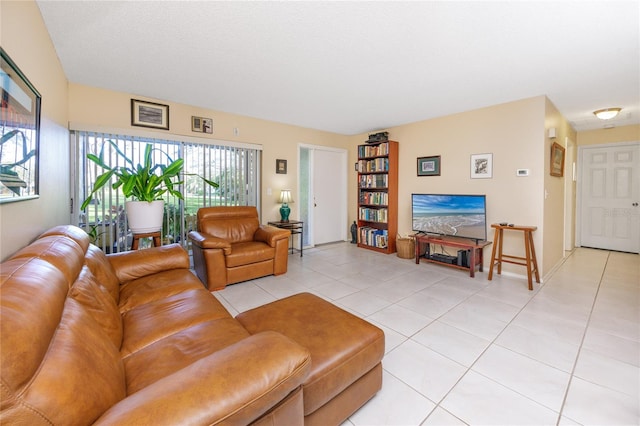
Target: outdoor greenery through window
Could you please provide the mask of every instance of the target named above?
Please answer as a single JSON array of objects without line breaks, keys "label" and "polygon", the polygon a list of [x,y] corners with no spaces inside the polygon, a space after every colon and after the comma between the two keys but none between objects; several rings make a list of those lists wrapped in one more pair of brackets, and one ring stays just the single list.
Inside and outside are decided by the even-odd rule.
[{"label": "outdoor greenery through window", "polygon": [[[185,158],[183,184],[179,189],[184,197],[184,201],[165,193],[165,208],[162,233],[163,243],[177,242],[189,250],[188,232],[196,229],[196,214],[199,207],[214,206],[258,205],[260,150],[244,147],[205,144],[79,131],[72,131],[72,138],[76,175],[73,179],[72,222],[81,227],[90,235],[92,242],[108,253],[126,251],[131,247],[132,235],[129,229],[124,207],[126,200],[120,190],[113,190],[109,184],[96,195],[86,210],[80,212],[79,207],[90,192],[97,177],[103,173],[102,169],[85,158],[89,152],[98,155],[103,147],[105,162],[112,167],[122,161],[107,141],[113,141],[135,164],[142,163],[145,146],[150,143],[173,159]],[[168,164],[168,158],[159,151],[154,151],[154,163]],[[198,175],[219,183],[219,188],[212,188],[202,181]]]}]

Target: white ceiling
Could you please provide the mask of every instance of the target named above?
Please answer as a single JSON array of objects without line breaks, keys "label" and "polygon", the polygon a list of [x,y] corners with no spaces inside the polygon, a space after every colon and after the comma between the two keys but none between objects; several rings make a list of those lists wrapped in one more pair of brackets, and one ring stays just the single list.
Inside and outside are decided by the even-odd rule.
[{"label": "white ceiling", "polygon": [[[37,1],[65,72],[71,82],[342,134],[357,134],[545,94],[578,131],[640,123],[640,1],[469,1],[379,2],[306,1],[302,2],[190,1]],[[616,106],[624,108],[619,117],[606,123],[593,117],[593,110]]]}]

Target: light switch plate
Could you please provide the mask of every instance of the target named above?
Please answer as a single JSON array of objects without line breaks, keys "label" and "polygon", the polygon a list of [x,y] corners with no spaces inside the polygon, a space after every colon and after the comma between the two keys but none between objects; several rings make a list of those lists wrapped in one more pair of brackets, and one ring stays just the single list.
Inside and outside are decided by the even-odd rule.
[{"label": "light switch plate", "polygon": [[516,175],[520,177],[530,176],[529,175],[529,169],[517,169],[516,171]]}]

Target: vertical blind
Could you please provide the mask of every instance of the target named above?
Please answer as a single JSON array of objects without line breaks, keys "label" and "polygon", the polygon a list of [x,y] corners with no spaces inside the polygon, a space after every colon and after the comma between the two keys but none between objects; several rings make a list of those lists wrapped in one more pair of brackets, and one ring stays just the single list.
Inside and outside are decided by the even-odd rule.
[{"label": "vertical blind", "polygon": [[[184,201],[165,193],[165,208],[162,233],[164,243],[177,242],[189,249],[187,233],[196,229],[196,214],[199,207],[213,206],[258,205],[259,190],[260,150],[252,148],[176,141],[134,136],[73,130],[71,134],[73,171],[72,178],[71,223],[82,227],[92,237],[92,242],[108,253],[128,250],[131,245],[131,237],[124,208],[126,200],[120,190],[113,190],[108,184],[95,196],[93,201],[84,211],[80,211],[80,206],[91,190],[97,177],[103,173],[102,169],[86,158],[89,153],[99,155],[104,148],[104,160],[109,165],[124,165],[121,157],[117,156],[109,141],[113,141],[135,164],[142,163],[145,145],[152,144],[154,148],[153,163],[168,164],[169,160],[160,150],[173,159],[184,158],[184,173],[179,191],[184,195]],[[201,176],[219,184],[219,188],[212,188],[197,176]]]}]

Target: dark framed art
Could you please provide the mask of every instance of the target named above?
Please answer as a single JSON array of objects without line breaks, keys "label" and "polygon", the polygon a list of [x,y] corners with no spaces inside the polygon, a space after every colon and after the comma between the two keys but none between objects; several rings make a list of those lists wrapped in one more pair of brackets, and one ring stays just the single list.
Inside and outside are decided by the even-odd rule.
[{"label": "dark framed art", "polygon": [[201,117],[191,116],[192,132],[209,133],[213,133],[213,119]]},{"label": "dark framed art", "polygon": [[554,142],[551,147],[550,170],[550,175],[553,176],[562,177],[564,174],[565,148],[556,142]]},{"label": "dark framed art", "polygon": [[131,99],[131,125],[134,126],[146,127],[165,130],[169,130],[169,105],[133,99]]},{"label": "dark framed art", "polygon": [[430,156],[428,157],[421,157],[417,158],[417,176],[440,176],[441,172],[441,156]]},{"label": "dark framed art", "polygon": [[287,174],[287,160],[283,159],[277,159],[276,162],[276,173],[279,174]]},{"label": "dark framed art", "polygon": [[3,49],[0,47],[0,150],[0,203],[19,201],[36,198],[39,194],[39,153],[41,109],[41,95]]}]

